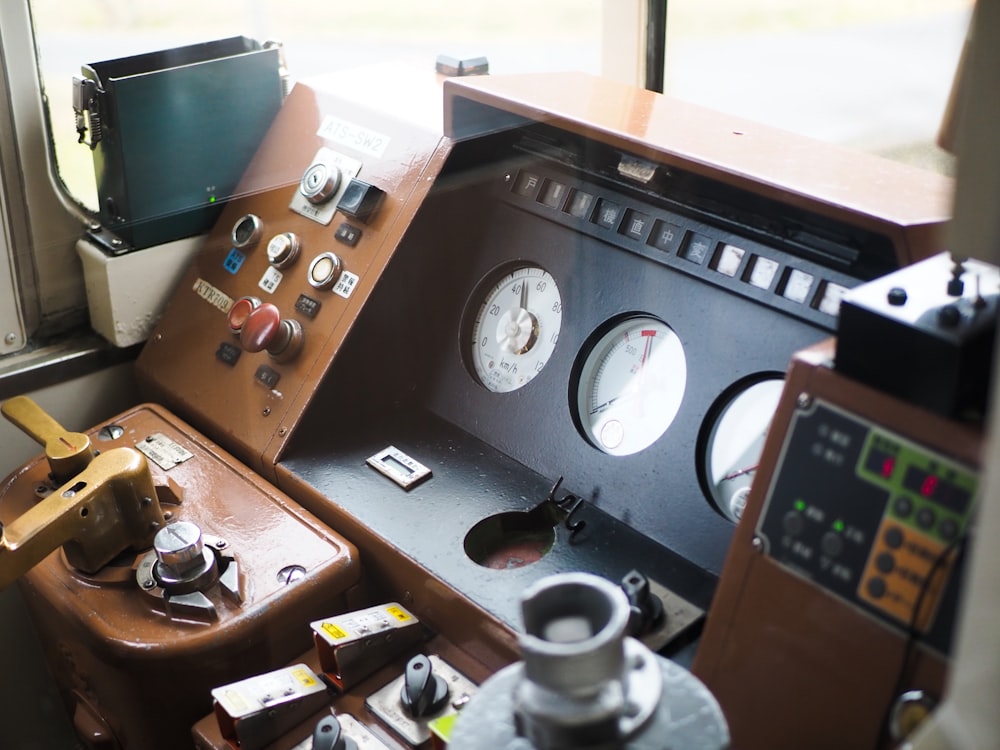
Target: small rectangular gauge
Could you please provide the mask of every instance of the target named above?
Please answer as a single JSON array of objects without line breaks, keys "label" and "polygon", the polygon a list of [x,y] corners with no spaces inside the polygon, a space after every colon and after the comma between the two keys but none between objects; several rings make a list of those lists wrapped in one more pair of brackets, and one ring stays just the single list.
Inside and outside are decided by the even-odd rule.
[{"label": "small rectangular gauge", "polygon": [[391,445],[365,460],[367,464],[387,477],[404,489],[409,489],[417,483],[431,475],[431,470],[425,466]]}]

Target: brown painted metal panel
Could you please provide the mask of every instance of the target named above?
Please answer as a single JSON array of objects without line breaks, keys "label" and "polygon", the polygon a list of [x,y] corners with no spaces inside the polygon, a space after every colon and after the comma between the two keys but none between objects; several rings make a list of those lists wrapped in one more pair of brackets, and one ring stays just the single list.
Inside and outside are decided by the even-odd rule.
[{"label": "brown painted metal panel", "polygon": [[[140,387],[147,399],[167,405],[263,474],[272,476],[273,464],[406,229],[448,151],[449,142],[440,135],[440,80],[436,74],[402,67],[382,67],[331,75],[295,85],[237,190],[192,266],[187,270],[136,365]],[[289,209],[300,179],[321,146],[362,163],[358,178],[384,191],[384,200],[367,223],[338,212],[327,226]],[[305,338],[300,354],[287,363],[277,363],[264,352],[243,351],[236,362],[228,365],[215,356],[222,344],[238,345],[223,311],[193,290],[197,282],[234,300],[249,294],[276,305],[282,318],[300,322]],[[345,270],[359,277],[348,298],[310,286],[306,277],[310,260],[328,250],[341,257]],[[270,292],[257,284],[269,267],[265,249],[270,238],[287,231],[298,235],[302,248],[298,262],[284,270],[280,284]],[[237,269],[228,260],[233,247],[229,233],[239,219],[250,212],[263,221],[263,237]],[[335,231],[346,220],[361,234],[354,246],[335,240]],[[312,317],[296,309],[296,302],[303,293],[319,304]],[[267,384],[255,376],[261,365],[272,369]]]},{"label": "brown painted metal panel", "polygon": [[719,699],[732,731],[734,748],[774,750],[808,748],[871,748],[891,746],[884,731],[888,710],[901,690],[921,688],[942,697],[949,664],[944,656],[919,644],[909,656],[905,635],[775,562],[754,545],[755,532],[800,393],[825,400],[973,467],[979,466],[980,431],[899,401],[846,378],[831,369],[834,349],[832,339],[797,355],[791,364],[784,394],[770,431],[743,518],[734,537],[692,669]]},{"label": "brown painted metal panel", "polygon": [[[124,431],[115,439],[101,439],[97,427],[89,433],[96,448],[103,451],[120,446],[133,446],[159,433],[194,455],[167,470],[151,464],[154,483],[168,522],[192,521],[207,535],[224,540],[239,566],[244,601],[238,605],[215,586],[205,590],[217,612],[215,619],[189,615],[168,616],[156,595],[140,589],[136,570],[145,552],[127,554],[91,576],[70,568],[61,549],[52,553],[20,580],[21,589],[43,643],[49,666],[80,729],[92,723],[121,747],[172,749],[189,744],[189,726],[211,709],[210,689],[229,680],[279,667],[310,644],[308,622],[344,610],[362,575],[356,548],[185,423],[155,405],[142,405],[111,420]],[[48,484],[48,463],[40,456],[12,475],[0,490],[0,519],[8,523],[36,502],[36,488]],[[301,577],[291,585],[282,571],[293,565],[302,567]]]}]

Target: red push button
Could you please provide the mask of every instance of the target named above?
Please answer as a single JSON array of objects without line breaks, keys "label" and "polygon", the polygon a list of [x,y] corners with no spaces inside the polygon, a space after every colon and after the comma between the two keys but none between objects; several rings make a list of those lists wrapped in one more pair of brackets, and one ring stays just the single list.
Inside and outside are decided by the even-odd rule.
[{"label": "red push button", "polygon": [[255,309],[260,306],[261,302],[255,297],[249,296],[245,296],[236,301],[231,308],[228,314],[228,321],[230,329],[234,333],[240,333],[248,318]]}]

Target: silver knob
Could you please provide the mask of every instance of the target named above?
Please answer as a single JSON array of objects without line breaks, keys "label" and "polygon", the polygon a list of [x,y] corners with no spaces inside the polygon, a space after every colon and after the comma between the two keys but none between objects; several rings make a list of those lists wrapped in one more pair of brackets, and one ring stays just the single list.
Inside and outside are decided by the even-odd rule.
[{"label": "silver knob", "polygon": [[196,524],[186,521],[178,521],[164,527],[155,535],[153,545],[158,561],[176,576],[180,577],[191,570],[203,564],[203,548],[202,531]]}]

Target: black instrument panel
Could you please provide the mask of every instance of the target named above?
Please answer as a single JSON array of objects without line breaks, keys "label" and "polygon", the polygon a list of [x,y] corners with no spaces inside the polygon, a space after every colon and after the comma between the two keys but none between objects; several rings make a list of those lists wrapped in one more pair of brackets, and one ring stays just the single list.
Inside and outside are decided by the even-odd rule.
[{"label": "black instrument panel", "polygon": [[[706,609],[735,525],[713,499],[704,456],[719,435],[712,422],[744,384],[781,377],[793,352],[828,336],[836,324],[834,287],[846,290],[871,272],[871,257],[853,246],[831,255],[829,239],[813,253],[795,245],[806,232],[782,230],[775,215],[755,225],[745,217],[760,215],[761,205],[710,213],[705,200],[687,206],[678,194],[656,195],[650,184],[628,186],[627,179],[589,168],[587,139],[574,141],[575,156],[538,151],[515,131],[457,144],[443,173],[406,235],[279,464],[503,621],[516,624],[515,596],[528,582],[549,572],[578,569],[618,578],[635,568]],[[555,531],[532,558],[497,574],[470,560],[469,532],[494,517],[543,509],[551,493],[574,510],[546,515]],[[398,486],[362,462],[389,444],[431,470],[430,476],[408,490]],[[638,387],[652,395],[632,402],[602,446],[599,427],[588,428],[581,390],[599,409],[627,400]],[[643,369],[648,354],[670,340],[658,385],[626,383],[621,372]],[[646,430],[651,436],[623,453],[610,447],[631,430]],[[525,360],[531,377],[491,377],[490,367],[519,368]],[[617,342],[617,327],[634,320],[636,340]],[[502,356],[476,348],[495,334]],[[733,193],[720,187],[715,207]],[[585,531],[571,531],[579,519],[589,520]]]}]

